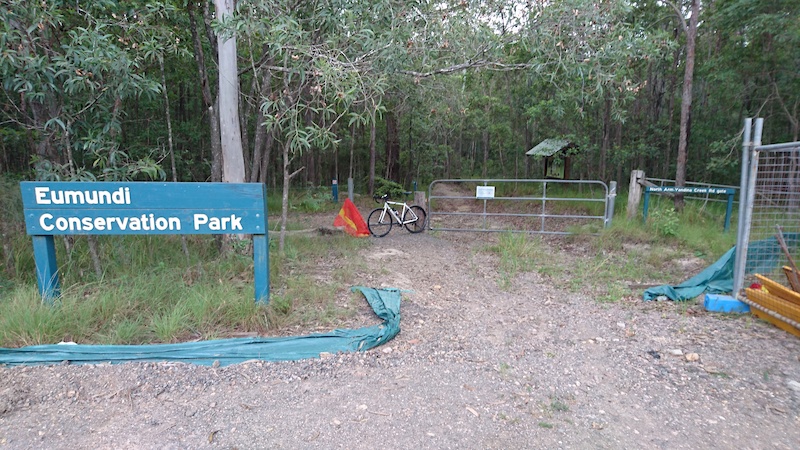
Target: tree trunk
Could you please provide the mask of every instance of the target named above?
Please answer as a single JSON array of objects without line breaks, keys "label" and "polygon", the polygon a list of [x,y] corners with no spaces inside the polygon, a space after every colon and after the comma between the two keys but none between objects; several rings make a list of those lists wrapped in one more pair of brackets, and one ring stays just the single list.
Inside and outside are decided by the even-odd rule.
[{"label": "tree trunk", "polygon": [[211,181],[222,181],[222,151],[218,115],[217,117],[216,98],[212,94],[205,64],[205,59],[202,45],[197,28],[197,24],[194,12],[194,2],[187,2],[187,9],[190,21],[190,29],[193,39],[194,55],[200,81],[204,107],[207,109],[207,117],[209,122],[211,157],[212,155],[211,170]]},{"label": "tree trunk", "polygon": [[288,220],[288,199],[291,179],[301,172],[305,168],[302,167],[289,174],[290,166],[293,158],[290,158],[290,145],[288,141],[283,145],[283,182],[282,199],[281,222],[279,237],[279,252],[283,255],[285,247],[285,241],[286,227]]},{"label": "tree trunk", "polygon": [[[688,140],[690,119],[692,102],[692,88],[695,59],[695,49],[698,23],[700,8],[700,0],[692,0],[691,5],[691,15],[686,32],[687,37],[685,66],[681,106],[680,130],[676,172],[676,186],[685,186],[688,155]],[[674,206],[677,211],[682,211],[684,206],[684,198],[682,194],[676,194],[674,198]]]},{"label": "tree trunk", "polygon": [[[241,131],[240,126],[238,103],[239,95],[239,86],[237,62],[237,52],[235,35],[229,37],[219,33],[217,37],[219,68],[219,107],[221,139],[223,156],[223,182],[238,183],[244,182],[245,177]],[[223,18],[233,13],[233,0],[214,0],[218,18]]]},{"label": "tree trunk", "polygon": [[474,140],[471,140],[470,145],[470,151],[469,155],[470,161],[470,176],[474,176],[475,171],[476,149],[476,147],[475,149],[476,144]]},{"label": "tree trunk", "polygon": [[414,163],[418,159],[415,157],[417,153],[413,143],[413,111],[408,111],[409,121],[409,128],[407,150],[409,156],[407,159],[405,180],[407,185],[411,183],[416,178],[418,178],[418,172],[415,168]]},{"label": "tree trunk", "polygon": [[489,131],[487,126],[483,132],[483,170],[482,172],[483,178],[487,178],[488,169],[489,149]]},{"label": "tree trunk", "polygon": [[373,111],[372,118],[370,128],[370,144],[369,142],[370,159],[368,189],[370,196],[374,195],[375,174],[376,166],[376,131],[375,114]]},{"label": "tree trunk", "polygon": [[219,182],[223,181],[223,151],[221,137],[219,109],[219,97],[215,97],[214,102],[208,109],[208,117],[210,129],[212,158],[211,173],[211,181],[215,182]]},{"label": "tree trunk", "polygon": [[390,111],[385,115],[386,119],[386,131],[387,133],[385,146],[386,150],[386,179],[389,180],[400,182],[399,175],[399,159],[400,149],[399,138],[397,128],[397,118],[394,111]]},{"label": "tree trunk", "polygon": [[261,178],[262,166],[263,152],[267,138],[267,130],[264,124],[265,120],[265,115],[260,105],[262,99],[266,98],[270,92],[271,75],[271,71],[265,71],[262,81],[262,83],[257,101],[258,106],[257,121],[255,128],[252,163],[250,174],[248,181],[253,182],[257,182]]},{"label": "tree trunk", "polygon": [[[173,183],[178,181],[176,164],[175,160],[173,134],[171,121],[170,106],[165,74],[163,58],[159,58],[159,64],[164,101],[165,118],[167,125],[168,136],[167,137],[169,154],[170,158],[172,178]],[[190,255],[189,253],[186,235],[182,234],[181,239],[182,250],[187,259],[188,264]]]},{"label": "tree trunk", "polygon": [[350,152],[348,178],[354,178],[354,150],[355,144],[356,126],[354,122],[351,128]]},{"label": "tree trunk", "polygon": [[332,180],[336,180],[337,186],[339,183],[339,166],[338,162],[339,156],[339,146],[335,144],[333,151],[333,157]]},{"label": "tree trunk", "polygon": [[[305,171],[304,178],[304,186],[316,185],[317,175],[317,170],[315,156],[313,152],[309,151],[303,156],[306,161],[305,165],[308,169]],[[307,119],[307,123],[311,120]]]},{"label": "tree trunk", "polygon": [[[249,177],[248,173],[252,170],[252,157],[254,152],[251,150],[249,138],[249,119],[252,114],[252,108],[251,103],[245,100],[245,96],[239,94],[238,99],[238,108],[240,123],[240,130],[243,160],[244,180],[245,182]],[[258,88],[255,73],[251,82],[250,91],[248,95],[249,98],[256,97]]]},{"label": "tree trunk", "polygon": [[606,98],[603,111],[602,138],[600,150],[599,167],[599,178],[604,181],[606,180],[606,174],[608,151],[610,147],[611,135],[611,106],[612,106],[610,98]]},{"label": "tree trunk", "polygon": [[[532,137],[530,127],[527,120],[525,124],[524,137],[524,150],[525,152],[529,151],[532,147]],[[525,162],[525,179],[530,178],[530,163],[531,157],[524,154]]]},{"label": "tree trunk", "polygon": [[[266,184],[270,176],[274,171],[270,171],[269,169],[271,161],[272,150],[275,141],[274,137],[274,133],[271,132],[267,134],[266,139],[265,149],[261,163],[260,175],[258,181]],[[274,182],[276,177],[273,174],[272,178],[274,187]]]}]

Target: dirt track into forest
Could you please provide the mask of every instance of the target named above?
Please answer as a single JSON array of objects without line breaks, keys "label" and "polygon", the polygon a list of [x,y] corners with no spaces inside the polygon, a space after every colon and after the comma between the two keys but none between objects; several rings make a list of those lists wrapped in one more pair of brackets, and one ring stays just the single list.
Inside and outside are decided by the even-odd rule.
[{"label": "dirt track into forest", "polygon": [[[217,368],[171,363],[0,368],[0,448],[27,449],[123,448],[162,449],[235,448],[352,449],[395,448],[598,449],[797,448],[800,438],[800,340],[748,316],[721,316],[668,302],[647,304],[637,300],[609,303],[563,290],[535,271],[516,275],[505,292],[498,288],[497,258],[483,249],[496,236],[462,233],[424,233],[416,236],[395,228],[386,238],[372,239],[362,254],[366,265],[354,284],[404,288],[400,334],[386,345],[364,353],[328,356],[322,359],[278,363],[252,362]],[[558,253],[559,241],[551,240],[549,251]]]}]

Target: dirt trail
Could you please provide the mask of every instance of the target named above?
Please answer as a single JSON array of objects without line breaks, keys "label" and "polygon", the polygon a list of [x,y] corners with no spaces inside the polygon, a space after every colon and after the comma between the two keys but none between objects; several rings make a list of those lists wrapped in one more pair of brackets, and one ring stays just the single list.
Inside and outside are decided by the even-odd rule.
[{"label": "dirt trail", "polygon": [[[535,272],[518,275],[507,292],[498,289],[497,259],[480,249],[492,236],[476,234],[411,234],[396,228],[384,239],[373,239],[363,254],[366,268],[357,283],[372,287],[389,286],[407,290],[402,305],[401,333],[389,344],[365,353],[331,356],[323,359],[277,363],[253,362],[217,368],[171,363],[0,368],[0,448],[182,449],[219,448],[367,449],[372,448],[554,448],[599,449],[796,448],[800,440],[800,340],[748,316],[720,316],[670,303],[623,302],[606,304],[559,289]],[[697,354],[698,360],[686,360],[689,353]]]}]

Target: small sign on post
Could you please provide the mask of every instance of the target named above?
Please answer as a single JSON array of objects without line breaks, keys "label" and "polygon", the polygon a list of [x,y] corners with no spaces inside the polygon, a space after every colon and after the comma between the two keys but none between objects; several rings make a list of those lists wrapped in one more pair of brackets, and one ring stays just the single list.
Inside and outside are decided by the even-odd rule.
[{"label": "small sign on post", "polygon": [[269,267],[267,229],[266,187],[260,183],[210,183],[94,182],[20,182],[27,233],[32,236],[37,276],[40,293],[45,301],[51,302],[60,295],[60,289],[53,236],[78,234],[91,235],[168,234],[253,234],[255,301],[269,302]]},{"label": "small sign on post", "polygon": [[723,229],[725,232],[729,232],[734,196],[736,191],[734,188],[716,187],[705,187],[651,186],[645,189],[643,209],[643,222],[647,221],[649,206],[650,193],[665,194],[677,194],[675,193],[702,195],[700,194],[711,195],[727,195],[727,203]]},{"label": "small sign on post", "polygon": [[493,199],[495,196],[495,186],[476,186],[476,199]]}]

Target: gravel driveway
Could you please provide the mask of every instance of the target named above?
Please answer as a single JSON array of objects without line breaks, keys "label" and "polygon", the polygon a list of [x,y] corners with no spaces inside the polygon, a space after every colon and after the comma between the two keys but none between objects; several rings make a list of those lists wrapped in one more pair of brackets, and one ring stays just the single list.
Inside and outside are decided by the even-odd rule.
[{"label": "gravel driveway", "polygon": [[219,368],[173,363],[30,367],[0,368],[0,449],[213,449],[374,449],[480,449],[713,449],[800,449],[800,340],[752,317],[709,314],[698,307],[635,300],[605,303],[558,288],[536,272],[519,274],[505,291],[498,289],[497,257],[479,249],[491,236],[475,234],[412,234],[395,229],[386,238],[374,239],[362,253],[366,263],[358,283],[373,287],[390,286],[412,291],[403,295],[401,333],[386,345],[365,353],[332,355],[321,359],[276,363],[255,361]]}]

